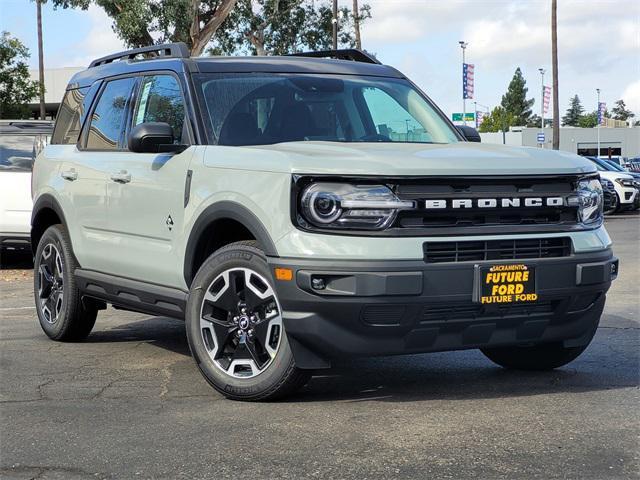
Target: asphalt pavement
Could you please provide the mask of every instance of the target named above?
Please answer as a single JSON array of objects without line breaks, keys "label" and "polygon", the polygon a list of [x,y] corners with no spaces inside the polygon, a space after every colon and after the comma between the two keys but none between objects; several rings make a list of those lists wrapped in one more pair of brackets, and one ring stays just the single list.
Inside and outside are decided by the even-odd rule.
[{"label": "asphalt pavement", "polygon": [[189,355],[183,322],[109,309],[99,314],[95,329],[86,342],[72,344],[49,341],[39,328],[32,299],[32,275],[28,258],[4,255],[0,275],[0,478],[22,479],[139,478],[241,478],[250,479],[351,478],[356,479],[433,478],[528,478],[613,479],[640,478],[640,216],[628,215],[606,221],[621,263],[621,272],[609,295],[605,313],[593,343],[581,357],[564,368],[545,373],[510,372],[494,366],[478,350],[348,361],[315,378],[297,395],[275,403],[245,403],[226,400],[207,385]]}]

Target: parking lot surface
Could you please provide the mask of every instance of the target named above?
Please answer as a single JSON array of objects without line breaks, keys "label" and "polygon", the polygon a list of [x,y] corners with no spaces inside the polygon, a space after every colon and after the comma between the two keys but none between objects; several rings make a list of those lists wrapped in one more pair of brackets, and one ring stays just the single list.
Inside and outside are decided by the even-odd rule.
[{"label": "parking lot surface", "polygon": [[347,361],[313,379],[298,395],[276,403],[243,403],[226,400],[208,386],[190,357],[183,322],[109,309],[99,314],[95,329],[86,342],[74,344],[52,342],[40,331],[32,301],[32,278],[27,259],[5,255],[0,280],[0,477],[49,479],[104,478],[349,478],[360,479],[391,478],[640,478],[640,216],[628,215],[606,221],[622,270],[611,291],[595,341],[581,357],[563,369],[545,373],[511,372],[495,366],[478,351],[457,352]]}]

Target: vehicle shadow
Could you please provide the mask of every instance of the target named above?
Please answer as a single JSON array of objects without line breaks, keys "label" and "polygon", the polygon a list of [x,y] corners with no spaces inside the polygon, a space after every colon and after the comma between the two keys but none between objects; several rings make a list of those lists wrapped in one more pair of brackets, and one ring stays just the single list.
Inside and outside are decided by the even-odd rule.
[{"label": "vehicle shadow", "polygon": [[[507,370],[493,364],[477,350],[473,350],[377,358],[361,358],[335,362],[331,369],[314,372],[314,376],[301,391],[279,402],[286,403],[341,401],[348,402],[382,401],[391,402],[405,402],[431,400],[466,400],[472,398],[497,398],[542,395],[567,392],[586,392],[640,387],[640,356],[636,340],[622,341],[630,335],[623,329],[600,329],[593,343],[581,357],[565,367],[550,372],[526,372]],[[121,325],[116,328],[92,333],[86,342],[92,343],[140,341],[186,356],[190,355],[183,321],[154,317]]]}]

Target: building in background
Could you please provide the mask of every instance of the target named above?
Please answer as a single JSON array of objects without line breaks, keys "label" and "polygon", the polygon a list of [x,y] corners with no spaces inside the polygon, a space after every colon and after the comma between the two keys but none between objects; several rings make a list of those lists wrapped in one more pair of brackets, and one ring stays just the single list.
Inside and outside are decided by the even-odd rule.
[{"label": "building in background", "polygon": [[[46,114],[48,119],[54,119],[68,83],[72,76],[78,72],[86,69],[82,67],[65,67],[61,68],[45,69],[44,75],[45,81],[45,104]],[[39,102],[36,97],[29,106],[35,119],[39,116]],[[37,69],[32,69],[28,71],[32,80],[38,81],[39,77]]]},{"label": "building in background", "polygon": [[[622,128],[600,128],[600,156],[624,157],[631,158],[640,156],[640,127]],[[593,128],[562,127],[560,131],[560,150],[569,152],[584,156],[597,156],[597,130]],[[482,142],[487,143],[521,146],[539,147],[538,136],[541,132],[541,128],[525,128],[513,127],[510,132],[481,133]],[[544,148],[552,148],[552,128],[544,128],[545,137]]]}]

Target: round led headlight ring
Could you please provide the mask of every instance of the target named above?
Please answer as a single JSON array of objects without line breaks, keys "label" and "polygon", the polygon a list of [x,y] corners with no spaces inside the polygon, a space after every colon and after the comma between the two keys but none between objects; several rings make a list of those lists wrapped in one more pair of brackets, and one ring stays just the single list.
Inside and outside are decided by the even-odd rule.
[{"label": "round led headlight ring", "polygon": [[312,221],[323,224],[328,224],[332,223],[340,217],[342,213],[339,197],[332,193],[324,191],[319,191],[311,194],[307,204],[307,212]]}]

